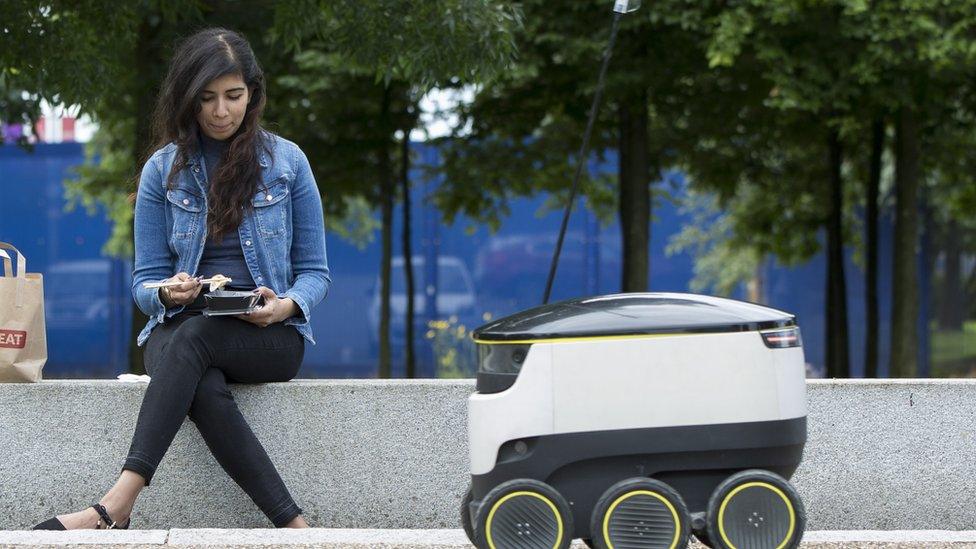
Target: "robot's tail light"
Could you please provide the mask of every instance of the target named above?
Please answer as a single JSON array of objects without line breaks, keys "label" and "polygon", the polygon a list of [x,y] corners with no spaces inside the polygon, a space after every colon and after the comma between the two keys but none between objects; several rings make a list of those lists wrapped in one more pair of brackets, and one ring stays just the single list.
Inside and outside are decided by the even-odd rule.
[{"label": "robot's tail light", "polygon": [[785,348],[798,347],[802,346],[802,341],[799,328],[795,326],[788,328],[761,332],[762,339],[767,347],[772,348]]}]

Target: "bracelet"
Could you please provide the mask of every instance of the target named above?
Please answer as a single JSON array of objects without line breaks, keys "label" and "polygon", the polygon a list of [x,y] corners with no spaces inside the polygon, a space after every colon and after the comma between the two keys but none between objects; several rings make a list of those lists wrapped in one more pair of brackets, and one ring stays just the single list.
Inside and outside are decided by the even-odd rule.
[{"label": "bracelet", "polygon": [[162,287],[164,288],[160,288],[161,294],[161,300],[165,306],[167,305],[166,301],[172,302],[172,301],[168,287]]}]

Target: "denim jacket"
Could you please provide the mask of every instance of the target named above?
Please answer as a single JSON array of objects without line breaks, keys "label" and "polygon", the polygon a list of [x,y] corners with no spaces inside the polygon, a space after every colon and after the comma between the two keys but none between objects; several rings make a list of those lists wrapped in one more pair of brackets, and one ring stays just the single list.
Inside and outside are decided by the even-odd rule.
[{"label": "denim jacket", "polygon": [[[252,200],[253,209],[247,209],[238,230],[246,264],[256,284],[270,288],[281,298],[292,298],[301,313],[284,322],[296,328],[301,335],[314,344],[309,322],[311,309],[325,297],[332,282],[327,262],[322,202],[307,158],[296,144],[273,134],[264,133],[271,155],[259,146],[259,162],[262,169],[262,183]],[[154,327],[182,311],[183,305],[166,309],[159,296],[159,289],[145,289],[142,283],[160,281],[183,271],[195,277],[207,237],[207,180],[202,154],[198,153],[175,179],[173,188],[167,188],[167,180],[176,156],[177,146],[171,143],[153,154],[143,168],[137,195],[134,220],[135,252],[132,293],[138,307],[151,318],[137,338],[137,345],[142,347]]]}]

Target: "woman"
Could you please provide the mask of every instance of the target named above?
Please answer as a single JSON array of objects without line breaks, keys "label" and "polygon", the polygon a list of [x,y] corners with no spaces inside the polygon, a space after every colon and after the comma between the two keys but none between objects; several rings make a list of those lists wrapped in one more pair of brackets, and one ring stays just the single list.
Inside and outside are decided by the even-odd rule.
[{"label": "woman", "polygon": [[[116,484],[93,507],[49,519],[34,529],[126,528],[137,496],[150,480],[187,414],[195,424],[218,462],[278,528],[308,526],[267,454],[241,414],[228,388],[228,382],[254,383],[288,381],[299,372],[306,340],[313,342],[308,313],[326,294],[331,282],[327,265],[321,200],[306,157],[295,144],[262,130],[260,120],[265,104],[265,81],[250,46],[239,34],[223,29],[207,29],[188,38],[177,48],[161,90],[153,125],[161,147],[148,159],[141,174],[135,208],[135,258],[132,290],[137,306],[151,318],[136,342],[145,346],[145,366],[151,378],[142,403],[131,447]],[[263,297],[263,305],[251,313],[235,316],[205,316],[201,277],[227,275],[230,289],[251,290]],[[145,289],[143,284],[164,279],[180,284],[159,289]]]}]

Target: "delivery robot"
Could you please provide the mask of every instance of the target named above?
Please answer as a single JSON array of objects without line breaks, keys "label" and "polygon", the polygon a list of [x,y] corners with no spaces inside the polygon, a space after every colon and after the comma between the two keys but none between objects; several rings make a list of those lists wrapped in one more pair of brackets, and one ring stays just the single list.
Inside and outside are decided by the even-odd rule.
[{"label": "delivery robot", "polygon": [[806,438],[805,364],[798,327],[792,314],[755,304],[728,299],[680,293],[633,293],[574,299],[537,307],[486,324],[472,333],[480,356],[476,391],[467,402],[471,485],[461,504],[461,522],[470,540],[481,549],[533,548],[560,549],[579,537],[592,547],[619,549],[686,547],[692,533],[710,547],[737,549],[798,547],[804,531],[805,515],[801,499],[788,481],[800,463]]}]

